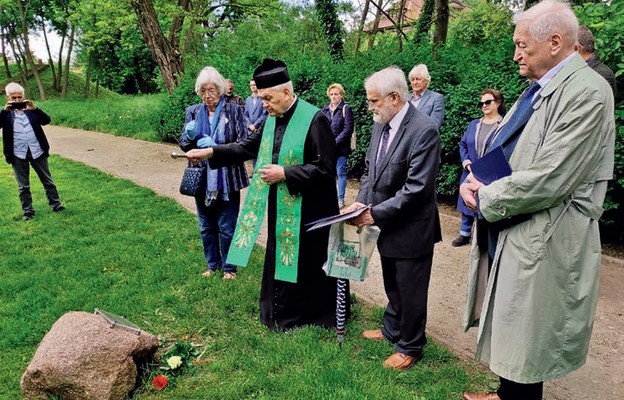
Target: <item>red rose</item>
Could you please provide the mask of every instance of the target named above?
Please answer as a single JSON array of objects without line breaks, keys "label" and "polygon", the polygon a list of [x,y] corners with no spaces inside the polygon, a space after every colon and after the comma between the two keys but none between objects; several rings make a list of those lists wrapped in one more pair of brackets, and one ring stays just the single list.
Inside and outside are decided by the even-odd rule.
[{"label": "red rose", "polygon": [[152,381],[152,383],[153,387],[157,390],[161,390],[165,388],[167,386],[168,382],[168,378],[162,375],[157,375]]}]

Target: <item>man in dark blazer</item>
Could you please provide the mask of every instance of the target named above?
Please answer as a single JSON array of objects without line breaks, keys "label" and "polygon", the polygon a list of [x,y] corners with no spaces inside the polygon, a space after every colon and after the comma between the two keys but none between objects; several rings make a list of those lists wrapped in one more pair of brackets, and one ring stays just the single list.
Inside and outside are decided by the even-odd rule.
[{"label": "man in dark blazer", "polygon": [[35,215],[30,188],[30,165],[35,170],[45,190],[48,202],[53,211],[58,212],[64,210],[48,167],[49,144],[41,126],[50,124],[50,117],[44,112],[36,107],[32,100],[25,100],[24,88],[18,84],[13,82],[8,84],[5,89],[8,101],[0,112],[0,126],[3,132],[3,150],[6,162],[12,165],[18,185],[18,191],[23,213],[23,221],[31,220]]},{"label": "man in dark blazer", "polygon": [[444,96],[437,92],[428,89],[431,79],[427,66],[422,63],[413,67],[408,76],[412,90],[406,100],[411,103],[419,110],[432,118],[435,122],[438,130],[441,128],[444,118]]},{"label": "man in dark blazer", "polygon": [[595,53],[595,37],[589,28],[585,26],[579,26],[578,35],[578,41],[576,46],[576,50],[591,68],[593,69],[609,83],[615,97],[617,92],[615,75],[611,69],[601,61]]},{"label": "man in dark blazer", "polygon": [[435,181],[440,159],[440,147],[439,134],[434,121],[406,101],[408,91],[404,73],[398,67],[390,67],[372,74],[365,82],[367,101],[375,122],[365,162],[367,170],[361,179],[361,186],[355,203],[344,212],[353,210],[369,205],[373,206],[351,221],[356,226],[377,225],[381,230],[377,245],[381,257],[384,285],[389,302],[384,314],[382,329],[366,331],[362,334],[366,339],[377,340],[387,339],[395,345],[395,353],[385,360],[383,365],[388,369],[405,370],[421,359],[426,342],[425,333],[428,291],[433,255],[434,244],[442,239],[436,200]]},{"label": "man in dark blazer", "polygon": [[250,80],[250,87],[252,94],[245,101],[244,115],[245,115],[248,130],[252,133],[259,129],[266,119],[268,114],[266,110],[264,109],[262,101],[258,94],[258,90],[254,80]]}]

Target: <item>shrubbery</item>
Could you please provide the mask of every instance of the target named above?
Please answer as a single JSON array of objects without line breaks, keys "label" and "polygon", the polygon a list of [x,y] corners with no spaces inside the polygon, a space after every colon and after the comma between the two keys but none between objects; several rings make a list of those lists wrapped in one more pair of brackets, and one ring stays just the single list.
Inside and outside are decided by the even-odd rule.
[{"label": "shrubbery", "polygon": [[[163,140],[175,142],[182,128],[185,107],[199,100],[193,92],[194,81],[198,70],[205,65],[213,65],[225,76],[233,79],[237,86],[237,93],[244,97],[248,95],[248,83],[254,69],[264,57],[282,58],[287,63],[297,94],[306,100],[320,107],[327,103],[326,88],[333,82],[342,82],[346,92],[345,101],[352,106],[355,114],[358,147],[349,159],[349,174],[357,179],[363,172],[363,161],[370,138],[372,119],[368,113],[363,80],[373,72],[391,65],[397,65],[407,73],[415,64],[422,63],[427,65],[432,76],[431,89],[442,93],[445,97],[445,121],[441,129],[442,161],[438,178],[438,193],[451,199],[457,194],[460,171],[458,144],[471,119],[482,116],[476,104],[483,89],[490,87],[501,91],[509,108],[526,85],[512,60],[514,48],[512,38],[513,30],[509,11],[501,6],[483,2],[453,21],[450,26],[447,47],[438,50],[438,57],[434,59],[430,43],[405,43],[402,53],[397,51],[396,40],[393,34],[379,39],[374,48],[357,54],[347,52],[343,64],[332,61],[323,47],[316,44],[322,41],[318,26],[308,20],[300,24],[293,18],[286,33],[276,28],[286,23],[279,20],[254,20],[243,23],[241,29],[218,36],[208,45],[206,58],[193,60],[194,67],[189,69],[182,83],[163,105],[157,129]],[[614,68],[618,63],[624,68],[621,51],[615,51],[623,35],[617,24],[607,26],[605,20],[620,20],[616,7],[597,4],[580,11],[582,21],[594,28],[598,41],[597,47],[604,61]],[[616,178],[611,186],[607,206],[611,208],[603,217],[607,224],[618,219],[623,220],[624,184],[624,111],[620,97],[618,103],[618,142],[616,152]],[[603,39],[603,34],[587,20],[600,21],[610,37]],[[623,230],[619,226],[617,232],[611,232],[616,241],[621,239]],[[303,11],[290,9],[289,16]]]}]

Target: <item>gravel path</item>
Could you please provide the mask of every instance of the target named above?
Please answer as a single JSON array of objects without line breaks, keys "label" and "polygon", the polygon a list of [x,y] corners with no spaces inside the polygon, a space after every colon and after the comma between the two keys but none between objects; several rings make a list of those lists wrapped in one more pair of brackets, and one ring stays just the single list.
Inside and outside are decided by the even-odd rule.
[{"label": "gravel path", "polygon": [[[175,145],[151,143],[94,132],[54,126],[47,126],[46,133],[51,145],[51,152],[99,169],[114,176],[131,180],[139,185],[149,188],[159,195],[172,198],[190,211],[195,212],[192,198],[180,195],[178,189],[183,170],[186,164],[184,160],[172,160],[169,153],[180,150]],[[604,256],[602,266],[601,289],[593,335],[587,365],[564,378],[549,382],[545,386],[545,399],[551,400],[624,399],[624,322],[622,307],[624,303],[624,260]],[[471,361],[474,355],[476,332],[475,328],[465,335],[461,329],[461,319],[463,314],[469,246],[454,248],[449,244],[457,235],[460,219],[453,209],[444,209],[441,216],[444,242],[436,245],[430,291],[428,317],[428,334],[435,340],[450,348],[459,356]],[[382,285],[379,257],[376,252],[369,266],[369,275],[365,282],[355,282],[352,287],[358,297],[374,305],[384,306],[387,300]],[[347,195],[347,205],[355,196],[358,182],[350,182]],[[263,246],[266,238],[262,233],[258,241]]]}]

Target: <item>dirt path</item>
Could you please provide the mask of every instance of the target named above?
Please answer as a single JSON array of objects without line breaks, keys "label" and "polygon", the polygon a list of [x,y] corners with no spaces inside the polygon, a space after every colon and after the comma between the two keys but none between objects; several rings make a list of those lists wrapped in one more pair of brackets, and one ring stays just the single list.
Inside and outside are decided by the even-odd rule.
[{"label": "dirt path", "polygon": [[[152,189],[156,194],[174,199],[194,213],[193,199],[178,193],[179,182],[186,163],[182,160],[172,160],[169,153],[180,150],[174,145],[152,143],[63,127],[50,126],[45,129],[51,144],[51,152],[96,168],[115,176],[131,180],[142,186]],[[588,361],[584,367],[564,378],[549,382],[545,385],[545,400],[624,399],[624,320],[622,307],[624,303],[624,260],[604,256],[603,260],[600,297]],[[465,335],[461,330],[461,320],[464,308],[468,253],[468,246],[453,248],[450,243],[456,235],[459,227],[459,218],[453,210],[444,210],[441,216],[444,242],[436,246],[430,292],[428,317],[428,334],[437,341],[452,349],[460,357],[471,360],[474,354],[476,333],[474,329]],[[380,269],[379,257],[376,253],[370,265],[369,275],[365,282],[358,282],[352,286],[358,297],[372,304],[383,306],[387,300],[384,293]],[[350,184],[347,195],[347,203],[355,197],[357,184]],[[261,236],[259,243],[265,244],[265,239]]]}]

